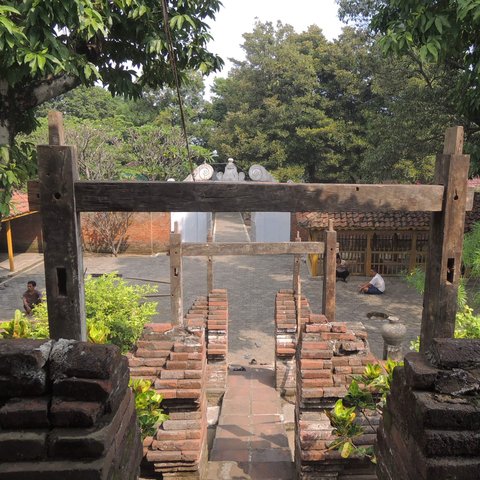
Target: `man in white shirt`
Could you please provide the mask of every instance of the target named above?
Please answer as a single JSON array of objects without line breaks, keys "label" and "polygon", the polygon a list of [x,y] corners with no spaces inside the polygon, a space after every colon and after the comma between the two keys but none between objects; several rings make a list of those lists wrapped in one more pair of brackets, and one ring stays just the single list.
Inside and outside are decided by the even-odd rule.
[{"label": "man in white shirt", "polygon": [[384,280],[380,274],[378,273],[378,269],[375,267],[371,267],[371,275],[374,277],[370,281],[362,285],[360,285],[359,290],[360,293],[371,294],[383,294],[385,290],[385,284]]}]

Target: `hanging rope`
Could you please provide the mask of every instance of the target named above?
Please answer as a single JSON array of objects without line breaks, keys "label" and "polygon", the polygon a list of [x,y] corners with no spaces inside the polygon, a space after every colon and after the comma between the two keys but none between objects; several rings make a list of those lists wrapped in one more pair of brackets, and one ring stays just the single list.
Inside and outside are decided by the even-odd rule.
[{"label": "hanging rope", "polygon": [[175,82],[177,96],[180,112],[181,122],[187,153],[187,158],[192,178],[192,181],[195,181],[194,171],[188,139],[186,125],[183,101],[180,92],[180,85],[176,61],[171,33],[169,25],[169,20],[167,2],[166,0],[162,0],[162,4],[164,21],[164,27],[167,43],[169,58]]}]

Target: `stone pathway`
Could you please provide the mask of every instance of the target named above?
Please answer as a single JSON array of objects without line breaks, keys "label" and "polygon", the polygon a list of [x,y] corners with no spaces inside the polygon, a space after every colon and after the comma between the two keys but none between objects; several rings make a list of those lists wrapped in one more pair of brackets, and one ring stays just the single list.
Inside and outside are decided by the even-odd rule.
[{"label": "stone pathway", "polygon": [[289,480],[294,479],[292,457],[284,424],[280,399],[274,387],[274,375],[271,369],[252,367],[245,367],[244,371],[229,371],[226,393],[223,400],[221,413],[212,450],[210,454],[208,480]]}]

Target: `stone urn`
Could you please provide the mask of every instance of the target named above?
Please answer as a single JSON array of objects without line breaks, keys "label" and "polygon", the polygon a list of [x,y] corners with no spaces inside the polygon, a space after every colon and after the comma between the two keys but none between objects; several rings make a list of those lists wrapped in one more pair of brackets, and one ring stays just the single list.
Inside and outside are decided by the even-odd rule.
[{"label": "stone urn", "polygon": [[403,360],[403,355],[402,346],[401,346],[406,334],[406,326],[400,322],[399,318],[395,316],[390,316],[386,319],[387,321],[381,326],[381,332],[384,342],[384,346],[383,359],[385,360],[388,358],[397,361]]}]

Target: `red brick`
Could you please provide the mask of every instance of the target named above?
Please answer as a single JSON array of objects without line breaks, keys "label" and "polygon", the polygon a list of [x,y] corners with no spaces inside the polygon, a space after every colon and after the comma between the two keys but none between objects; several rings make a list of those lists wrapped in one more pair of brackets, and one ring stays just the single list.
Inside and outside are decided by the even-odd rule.
[{"label": "red brick", "polygon": [[305,398],[321,398],[325,395],[323,395],[323,390],[320,388],[308,389],[310,388],[303,388],[302,391],[302,397]]},{"label": "red brick", "polygon": [[176,389],[178,380],[174,379],[158,379],[155,381],[154,388],[157,389]]},{"label": "red brick", "polygon": [[[304,341],[302,344],[302,351],[305,350],[309,351],[310,350],[332,351],[332,345],[330,342],[326,341]],[[331,357],[334,354],[330,353]]]},{"label": "red brick", "polygon": [[187,451],[200,450],[201,445],[199,440],[188,440],[166,441],[160,441],[154,440],[151,447],[155,450],[164,451],[176,451],[178,450],[183,451]]},{"label": "red brick", "polygon": [[335,366],[333,370],[335,374],[349,374],[353,373],[352,371],[352,367],[348,366]]},{"label": "red brick", "polygon": [[153,350],[138,348],[135,353],[135,357],[146,358],[161,358],[165,359],[169,356],[170,352],[170,350]]},{"label": "red brick", "polygon": [[349,362],[349,357],[343,356],[341,357],[333,357],[332,359],[332,363],[334,367],[341,366],[346,366],[351,365]]},{"label": "red brick", "polygon": [[33,398],[13,398],[7,401],[7,403],[0,408],[0,427],[4,429],[39,428],[44,428],[49,427],[48,411],[49,401],[49,397],[35,397]]},{"label": "red brick", "polygon": [[169,441],[178,440],[185,440],[187,437],[187,432],[185,431],[179,431],[173,430],[167,431],[162,429],[158,429],[155,438],[160,441],[164,441],[171,440]]},{"label": "red brick", "polygon": [[187,379],[198,379],[202,378],[202,371],[200,370],[185,370],[184,374],[184,378]]},{"label": "red brick", "polygon": [[196,390],[190,389],[177,389],[176,394],[177,398],[193,399],[200,398],[201,394],[201,390],[199,389],[194,389]]},{"label": "red brick", "polygon": [[163,379],[184,379],[185,377],[185,371],[183,370],[162,370],[160,373],[160,378]]},{"label": "red brick", "polygon": [[306,388],[328,387],[334,386],[333,378],[331,377],[329,378],[325,378],[307,379],[303,379],[302,384],[303,387]]},{"label": "red brick", "polygon": [[163,429],[167,431],[172,430],[177,431],[188,430],[192,429],[193,430],[199,430],[201,427],[201,420],[165,420],[162,425]]},{"label": "red brick", "polygon": [[139,340],[137,343],[137,347],[140,349],[144,349],[160,351],[165,350],[169,351],[173,347],[172,342],[168,341],[158,341],[146,340],[144,336],[143,339]]},{"label": "red brick", "polygon": [[177,388],[182,389],[201,389],[202,387],[202,383],[200,380],[186,379],[184,380],[178,380],[177,384]]}]

